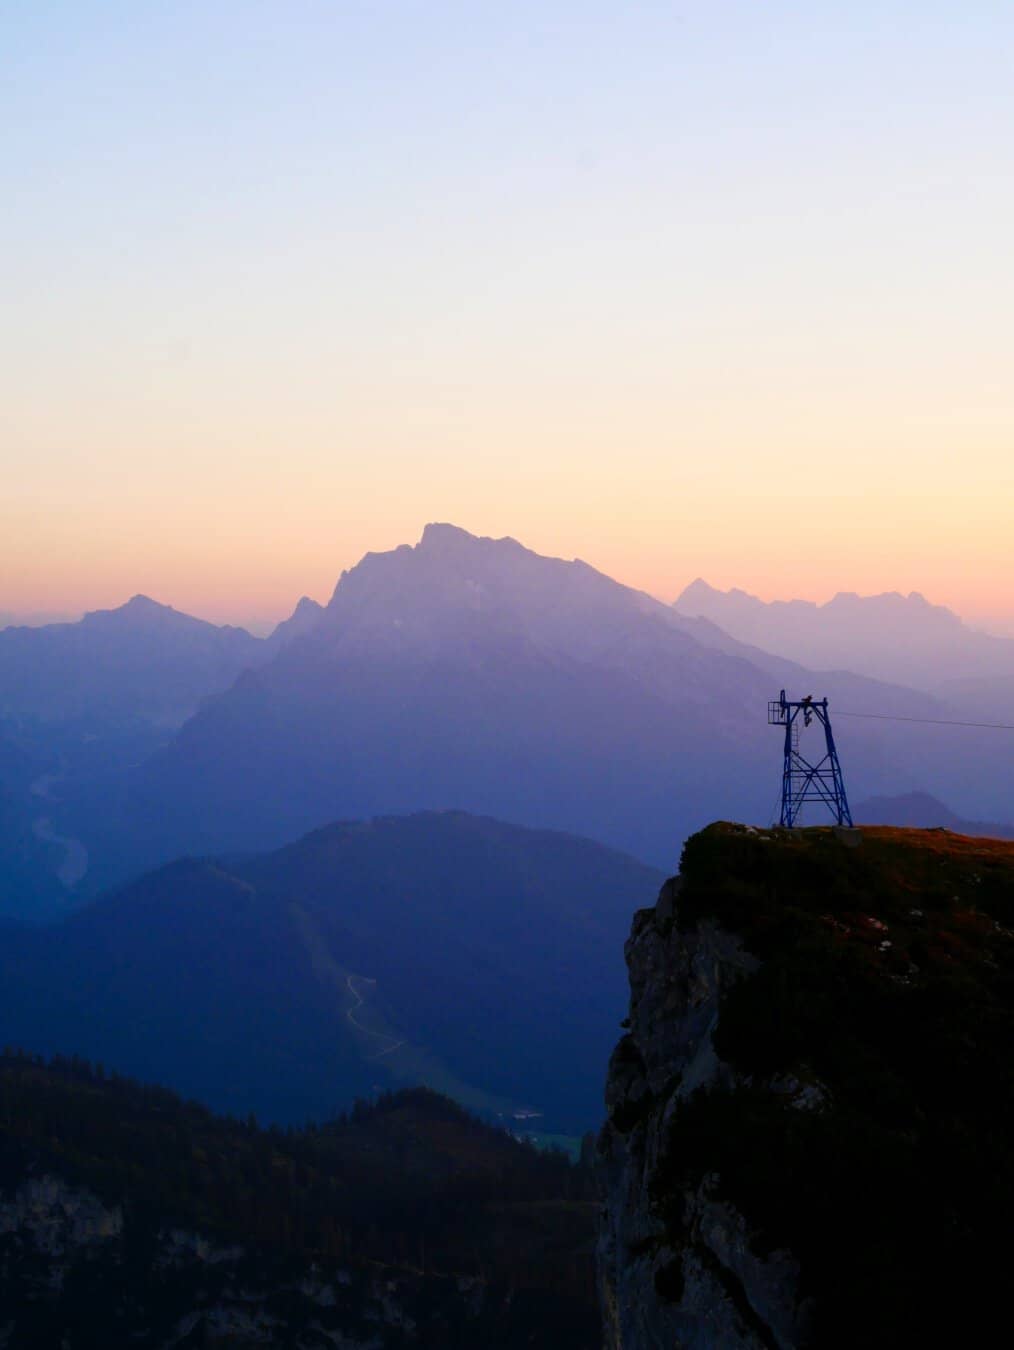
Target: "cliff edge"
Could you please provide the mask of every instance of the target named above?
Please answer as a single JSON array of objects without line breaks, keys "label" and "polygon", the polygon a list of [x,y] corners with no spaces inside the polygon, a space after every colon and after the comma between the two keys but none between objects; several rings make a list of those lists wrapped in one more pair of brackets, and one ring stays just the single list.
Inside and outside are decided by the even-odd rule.
[{"label": "cliff edge", "polygon": [[1010,1244],[995,1237],[1009,1224],[1014,1177],[1014,843],[933,830],[759,830],[720,822],[687,840],[678,877],[666,883],[654,908],[637,912],[626,948],[632,994],[628,1024],[610,1063],[598,1165],[605,1200],[599,1243],[600,1292],[607,1350],[725,1347],[736,1350],[977,1343],[991,1319],[1010,1320],[1005,1293]]}]

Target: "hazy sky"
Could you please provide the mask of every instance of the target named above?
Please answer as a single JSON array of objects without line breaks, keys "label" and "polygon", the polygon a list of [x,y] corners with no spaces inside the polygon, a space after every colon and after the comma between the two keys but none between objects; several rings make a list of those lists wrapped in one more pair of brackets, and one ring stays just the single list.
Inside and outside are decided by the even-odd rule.
[{"label": "hazy sky", "polygon": [[0,609],[72,609],[119,603],[137,589],[215,619],[282,614],[303,591],[322,598],[363,551],[414,541],[431,518],[587,561],[669,599],[694,575],[776,596],[915,588],[975,619],[1014,622],[1014,5],[1009,1],[798,3],[487,3],[210,0],[148,4],[0,0]]}]

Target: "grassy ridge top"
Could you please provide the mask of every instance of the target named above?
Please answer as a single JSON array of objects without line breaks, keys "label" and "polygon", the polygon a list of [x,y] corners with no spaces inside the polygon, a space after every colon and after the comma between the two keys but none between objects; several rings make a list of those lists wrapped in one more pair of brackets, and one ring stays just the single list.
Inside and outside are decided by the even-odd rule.
[{"label": "grassy ridge top", "polygon": [[683,926],[709,914],[742,936],[748,948],[761,957],[774,953],[788,935],[826,936],[833,948],[865,953],[870,969],[911,983],[960,968],[988,970],[1009,958],[1014,920],[1014,841],[963,836],[944,831],[867,826],[850,839],[829,828],[760,830],[721,821],[687,840],[682,861],[683,888],[678,917]]}]

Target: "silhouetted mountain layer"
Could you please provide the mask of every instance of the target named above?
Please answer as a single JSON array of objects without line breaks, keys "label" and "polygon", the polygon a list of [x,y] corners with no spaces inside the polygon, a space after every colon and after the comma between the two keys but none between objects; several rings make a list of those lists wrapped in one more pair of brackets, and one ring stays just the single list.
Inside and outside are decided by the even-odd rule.
[{"label": "silhouetted mountain layer", "polygon": [[35,627],[58,623],[76,622],[80,618],[80,614],[46,611],[36,611],[22,612],[0,610],[0,630],[13,626],[22,627]]},{"label": "silhouetted mountain layer", "polygon": [[853,815],[857,824],[883,825],[920,828],[943,828],[952,832],[969,836],[1003,838],[1014,838],[1014,825],[994,822],[972,821],[963,819],[938,800],[926,793],[911,793],[898,796],[872,798],[853,806]]},{"label": "silhouetted mountain layer", "polygon": [[291,616],[278,624],[266,639],[266,643],[273,653],[279,650],[293,640],[308,635],[316,626],[325,612],[324,606],[304,595],[298,602]]},{"label": "silhouetted mountain layer", "polygon": [[[201,708],[166,749],[131,774],[118,801],[78,802],[88,848],[102,861],[97,878],[178,855],[275,844],[328,819],[425,809],[460,808],[587,834],[646,858],[670,861],[691,827],[716,814],[766,820],[779,779],[779,743],[766,723],[766,704],[782,685],[887,711],[939,711],[931,699],[847,674],[820,675],[738,644],[723,633],[609,579],[586,564],[539,557],[511,539],[479,539],[449,525],[428,526],[419,545],[367,556],[341,579],[326,610],[306,635]],[[861,767],[870,790],[893,785],[878,734],[858,726],[844,754],[846,769]]]},{"label": "silhouetted mountain layer", "polygon": [[266,662],[291,641],[310,632],[325,610],[309,597],[302,597],[292,614],[262,640],[239,627],[214,625],[138,594],[117,609],[88,612],[80,621],[0,628],[0,717],[44,723],[79,722],[99,730],[140,721],[175,728],[208,696],[224,691],[244,669]]},{"label": "silhouetted mountain layer", "polygon": [[274,853],[242,858],[178,861],[92,904],[54,927],[11,930],[0,950],[0,1043],[83,1056],[159,1081],[222,1109],[290,1121],[325,1115],[378,1085],[424,1082],[493,1115],[527,1107],[546,1113],[552,1124],[586,1127],[599,1117],[603,1065],[626,999],[618,959],[630,911],[658,886],[659,872],[586,840],[455,814],[423,815],[328,827]]},{"label": "silhouetted mountain layer", "polygon": [[44,761],[30,751],[0,723],[0,916],[41,915],[58,908],[65,891],[57,876],[65,850],[45,837],[46,832],[40,823],[41,812],[32,799],[31,786],[39,774]]},{"label": "silhouetted mountain layer", "polygon": [[266,644],[240,628],[222,627],[193,618],[139,595],[118,609],[91,612],[78,622],[0,630],[0,715],[49,722],[90,720],[116,724],[140,720],[177,725],[193,712],[203,697],[224,690],[244,668],[266,655]]},{"label": "silhouetted mountain layer", "polygon": [[[322,608],[305,598],[268,639],[257,639],[240,628],[217,627],[137,595],[120,609],[90,613],[78,622],[0,630],[0,912],[43,918],[70,907],[81,892],[90,859],[79,838],[73,810],[63,808],[64,797],[107,803],[117,777],[167,743],[175,730],[207,697],[226,690],[244,669],[261,664],[311,628]],[[67,814],[67,828],[61,832],[52,819]]]},{"label": "silhouetted mountain layer", "polygon": [[905,596],[895,592],[863,597],[843,591],[823,605],[801,600],[764,602],[742,590],[719,591],[697,578],[675,601],[674,608],[683,615],[709,620],[735,638],[817,669],[842,669],[936,693],[967,703],[969,695],[963,683],[992,679],[1001,681],[1009,696],[1014,690],[1014,640],[976,632],[946,607],[929,603],[918,591]]}]

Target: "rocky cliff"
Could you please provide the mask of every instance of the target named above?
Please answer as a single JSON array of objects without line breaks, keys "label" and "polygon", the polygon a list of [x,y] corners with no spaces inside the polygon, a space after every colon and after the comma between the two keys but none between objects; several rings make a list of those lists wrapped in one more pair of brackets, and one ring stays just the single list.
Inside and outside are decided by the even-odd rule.
[{"label": "rocky cliff", "polygon": [[976,1328],[1003,1311],[1004,1261],[990,1235],[1014,1198],[1010,1127],[1014,1124],[1014,845],[935,831],[864,830],[861,836],[825,830],[780,832],[717,824],[687,842],[679,877],[665,884],[654,908],[637,912],[626,948],[631,990],[630,1017],[611,1061],[607,1087],[608,1120],[598,1144],[605,1201],[599,1247],[600,1289],[607,1350],[872,1346],[978,1343]]}]

